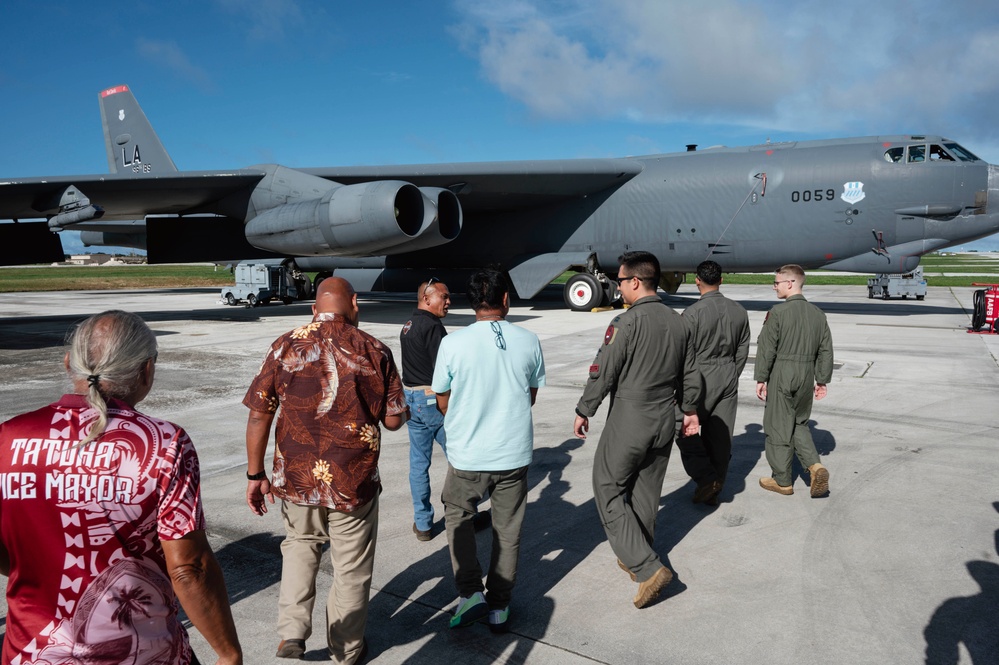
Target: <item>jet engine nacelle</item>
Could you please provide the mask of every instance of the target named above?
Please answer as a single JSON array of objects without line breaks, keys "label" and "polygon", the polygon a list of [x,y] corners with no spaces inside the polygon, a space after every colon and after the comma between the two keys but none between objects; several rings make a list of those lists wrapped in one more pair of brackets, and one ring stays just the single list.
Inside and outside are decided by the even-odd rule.
[{"label": "jet engine nacelle", "polygon": [[248,242],[255,247],[289,256],[365,256],[384,253],[386,249],[402,244],[417,237],[432,224],[436,216],[427,214],[424,196],[416,186],[400,181],[376,181],[337,187],[316,199],[280,205],[259,214],[246,223],[245,232]]},{"label": "jet engine nacelle", "polygon": [[454,240],[461,231],[463,220],[462,209],[457,197],[451,190],[432,187],[421,187],[427,212],[426,216],[430,218],[418,238],[409,240],[399,245],[384,249],[383,254],[398,254],[420,250],[438,246]]}]

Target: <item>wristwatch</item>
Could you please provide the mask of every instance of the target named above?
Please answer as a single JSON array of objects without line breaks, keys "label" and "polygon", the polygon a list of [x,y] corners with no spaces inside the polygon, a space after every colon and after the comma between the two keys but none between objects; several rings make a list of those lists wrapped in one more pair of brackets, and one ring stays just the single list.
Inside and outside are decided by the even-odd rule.
[{"label": "wristwatch", "polygon": [[253,481],[257,481],[266,479],[266,471],[261,471],[254,474],[246,473],[247,479]]}]

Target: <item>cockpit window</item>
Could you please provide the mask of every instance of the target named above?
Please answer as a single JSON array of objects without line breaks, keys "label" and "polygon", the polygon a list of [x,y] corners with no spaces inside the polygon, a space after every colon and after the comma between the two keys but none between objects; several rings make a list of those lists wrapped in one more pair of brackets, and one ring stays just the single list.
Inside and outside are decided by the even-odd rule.
[{"label": "cockpit window", "polygon": [[955,161],[943,148],[942,146],[935,144],[931,144],[930,149],[930,161],[948,161],[952,162]]},{"label": "cockpit window", "polygon": [[904,147],[894,147],[889,149],[885,153],[885,160],[889,162],[896,163],[900,162],[904,154]]},{"label": "cockpit window", "polygon": [[913,145],[908,147],[908,157],[907,161],[910,163],[917,163],[925,161],[926,145]]},{"label": "cockpit window", "polygon": [[954,155],[956,155],[959,160],[964,161],[979,161],[978,157],[958,144],[954,143],[946,143],[944,145],[948,151]]}]

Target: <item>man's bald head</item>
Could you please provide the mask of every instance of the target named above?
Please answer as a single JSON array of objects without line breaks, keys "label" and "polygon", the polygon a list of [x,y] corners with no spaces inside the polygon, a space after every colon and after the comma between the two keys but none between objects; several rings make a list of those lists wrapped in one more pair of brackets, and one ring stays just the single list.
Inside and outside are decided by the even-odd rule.
[{"label": "man's bald head", "polygon": [[443,318],[447,316],[450,304],[450,292],[446,284],[435,278],[421,284],[418,291],[417,305],[418,309],[429,312],[439,318]]},{"label": "man's bald head", "polygon": [[358,323],[358,310],[355,291],[348,281],[339,277],[328,277],[321,282],[316,293],[316,302],[313,308],[314,313],[330,313],[344,317],[354,325]]}]

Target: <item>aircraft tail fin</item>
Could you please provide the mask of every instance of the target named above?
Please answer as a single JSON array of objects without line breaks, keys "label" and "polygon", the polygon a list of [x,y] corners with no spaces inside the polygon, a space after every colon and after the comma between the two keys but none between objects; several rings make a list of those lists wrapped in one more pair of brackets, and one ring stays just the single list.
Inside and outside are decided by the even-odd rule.
[{"label": "aircraft tail fin", "polygon": [[129,88],[125,84],[101,91],[99,95],[100,106],[110,173],[141,174],[176,172],[177,168],[169,156]]}]

